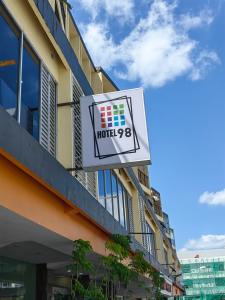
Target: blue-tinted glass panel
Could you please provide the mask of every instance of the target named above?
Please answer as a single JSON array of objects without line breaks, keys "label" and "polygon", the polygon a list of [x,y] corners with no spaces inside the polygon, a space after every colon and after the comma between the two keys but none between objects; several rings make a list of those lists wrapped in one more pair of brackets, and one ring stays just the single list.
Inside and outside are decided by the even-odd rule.
[{"label": "blue-tinted glass panel", "polygon": [[99,171],[98,174],[98,180],[99,196],[99,201],[101,204],[101,205],[105,207],[105,190],[104,175],[104,171]]},{"label": "blue-tinted glass panel", "polygon": [[23,50],[23,69],[22,76],[23,80],[22,89],[21,117],[21,124],[35,139],[39,140],[39,119],[40,89],[40,62],[32,51],[26,43]]},{"label": "blue-tinted glass panel", "polygon": [[6,17],[0,7],[0,69],[0,105],[3,106],[10,115],[16,118],[17,99],[18,83],[19,61],[19,41],[18,34],[14,31],[13,26],[8,19],[6,22]]},{"label": "blue-tinted glass panel", "polygon": [[112,176],[111,174],[112,178],[112,193],[113,197],[117,197],[118,189],[117,185],[117,181],[116,177],[112,171]]},{"label": "blue-tinted glass panel", "polygon": [[119,211],[118,198],[117,197],[113,197],[113,211],[114,217],[118,222],[119,220],[119,212],[118,209]]},{"label": "blue-tinted glass panel", "polygon": [[112,196],[111,183],[111,175],[110,170],[106,170],[105,173],[105,178],[106,194],[106,209],[111,213],[109,214],[113,214]]},{"label": "blue-tinted glass panel", "polygon": [[125,226],[125,222],[124,209],[124,203],[123,194],[123,190],[122,186],[120,182],[118,182],[118,198],[119,208],[120,224],[123,226]]},{"label": "blue-tinted glass panel", "polygon": [[119,213],[118,196],[118,191],[117,180],[116,176],[112,173],[112,186],[113,202],[113,214],[115,219],[118,220],[119,220]]}]

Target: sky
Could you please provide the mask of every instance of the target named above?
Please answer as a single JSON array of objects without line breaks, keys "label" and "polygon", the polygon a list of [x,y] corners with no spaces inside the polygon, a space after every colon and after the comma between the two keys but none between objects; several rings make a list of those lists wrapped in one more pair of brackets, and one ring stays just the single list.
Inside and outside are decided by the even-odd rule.
[{"label": "sky", "polygon": [[177,249],[182,250],[225,248],[225,87],[225,0],[69,0],[73,7],[72,12],[95,65],[103,67],[112,79],[121,90],[144,86],[146,111],[152,162],[150,169],[150,177],[151,185],[161,193],[163,208],[169,214],[171,226],[175,231]]}]

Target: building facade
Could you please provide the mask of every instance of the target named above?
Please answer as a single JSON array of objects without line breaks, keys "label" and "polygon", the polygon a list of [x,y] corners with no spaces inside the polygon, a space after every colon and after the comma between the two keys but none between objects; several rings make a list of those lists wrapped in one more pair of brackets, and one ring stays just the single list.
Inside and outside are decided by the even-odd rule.
[{"label": "building facade", "polygon": [[[133,243],[132,247],[143,251],[154,268],[159,271],[164,278],[165,282],[162,294],[166,297],[173,295],[173,287],[175,283],[182,290],[176,275],[180,273],[180,265],[177,257],[173,235],[166,214],[162,212],[160,194],[150,187],[147,167],[120,169],[86,173],[82,169],[81,129],[80,112],[80,96],[116,91],[117,87],[108,76],[103,69],[95,67],[87,50],[71,13],[70,6],[66,0],[0,0],[0,180],[0,299],[47,300],[57,300],[60,295],[69,300],[70,286],[70,278],[67,267],[71,261],[73,241],[77,239],[89,240],[92,244],[94,261],[100,255],[105,255],[105,243],[113,233],[131,235]],[[132,299],[138,298],[134,289]]]},{"label": "building facade", "polygon": [[210,250],[208,251],[192,251],[188,252],[180,253],[182,267],[183,277],[183,281],[186,293],[186,296],[179,298],[184,300],[188,299],[193,300],[197,299],[202,300],[220,300],[225,299],[225,250]]}]

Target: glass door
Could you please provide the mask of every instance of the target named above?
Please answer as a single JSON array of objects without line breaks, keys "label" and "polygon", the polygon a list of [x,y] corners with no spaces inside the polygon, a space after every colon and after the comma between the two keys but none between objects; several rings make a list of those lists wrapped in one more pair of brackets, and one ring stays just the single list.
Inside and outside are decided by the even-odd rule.
[{"label": "glass door", "polygon": [[35,300],[35,265],[29,264],[22,262],[20,262],[3,257],[0,257],[0,300]]}]

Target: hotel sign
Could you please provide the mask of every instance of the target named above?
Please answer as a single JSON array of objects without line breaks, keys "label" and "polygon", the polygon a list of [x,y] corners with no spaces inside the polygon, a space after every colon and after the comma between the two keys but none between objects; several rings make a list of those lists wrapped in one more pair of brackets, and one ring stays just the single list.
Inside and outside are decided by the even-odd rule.
[{"label": "hotel sign", "polygon": [[115,168],[142,165],[150,164],[150,157],[145,113],[143,93],[143,89],[137,89],[127,90],[103,94],[81,97],[81,119],[82,139],[83,169],[87,171],[109,168]]}]

